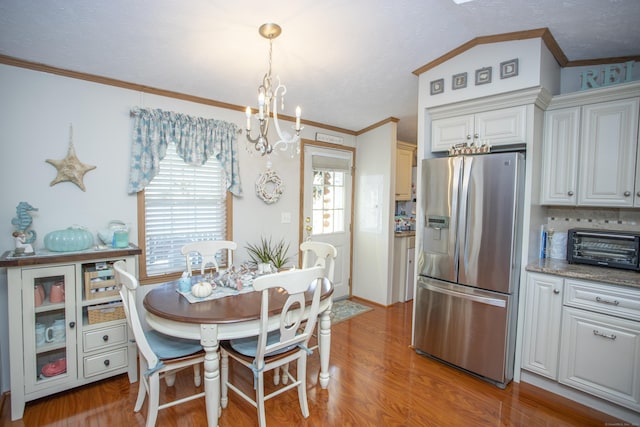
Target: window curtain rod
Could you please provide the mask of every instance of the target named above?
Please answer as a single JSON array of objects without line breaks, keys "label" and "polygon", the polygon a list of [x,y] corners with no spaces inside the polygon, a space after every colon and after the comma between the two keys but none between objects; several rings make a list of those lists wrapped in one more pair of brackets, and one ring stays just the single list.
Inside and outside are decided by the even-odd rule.
[{"label": "window curtain rod", "polygon": [[236,124],[224,121],[199,117],[158,109],[149,109],[136,107],[131,109],[130,114],[133,119],[133,131],[131,152],[130,175],[128,190],[130,194],[142,191],[146,186],[158,173],[160,161],[165,157],[168,143],[176,143],[176,153],[188,164],[198,166],[205,164],[209,159],[214,158],[220,161],[225,173],[227,190],[237,197],[242,195],[237,147],[237,134],[242,132]]}]

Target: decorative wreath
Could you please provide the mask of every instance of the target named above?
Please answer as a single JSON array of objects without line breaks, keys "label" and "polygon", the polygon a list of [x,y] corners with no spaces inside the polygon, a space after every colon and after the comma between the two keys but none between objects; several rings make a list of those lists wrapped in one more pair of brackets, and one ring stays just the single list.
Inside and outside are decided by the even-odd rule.
[{"label": "decorative wreath", "polygon": [[255,185],[256,189],[256,193],[258,197],[268,204],[274,203],[278,201],[284,190],[283,182],[275,170],[268,169],[267,171],[259,175]]}]

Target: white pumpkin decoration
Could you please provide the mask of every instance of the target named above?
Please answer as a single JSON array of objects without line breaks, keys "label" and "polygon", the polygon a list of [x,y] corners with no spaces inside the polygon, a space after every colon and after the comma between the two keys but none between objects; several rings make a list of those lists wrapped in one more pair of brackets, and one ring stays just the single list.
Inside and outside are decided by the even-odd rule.
[{"label": "white pumpkin decoration", "polygon": [[199,298],[206,298],[212,293],[213,289],[210,283],[206,282],[199,282],[192,286],[191,291],[192,295]]}]

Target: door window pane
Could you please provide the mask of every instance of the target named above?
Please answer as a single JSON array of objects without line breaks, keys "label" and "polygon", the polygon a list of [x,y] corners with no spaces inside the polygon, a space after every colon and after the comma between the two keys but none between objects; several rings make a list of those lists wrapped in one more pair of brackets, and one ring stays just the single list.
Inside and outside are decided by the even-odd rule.
[{"label": "door window pane", "polygon": [[346,191],[344,187],[346,179],[346,171],[316,168],[314,168],[313,174],[313,203],[312,207],[313,229],[313,234],[325,234],[341,232],[345,232],[345,220],[344,216],[345,212],[344,208],[346,203],[345,198]]}]

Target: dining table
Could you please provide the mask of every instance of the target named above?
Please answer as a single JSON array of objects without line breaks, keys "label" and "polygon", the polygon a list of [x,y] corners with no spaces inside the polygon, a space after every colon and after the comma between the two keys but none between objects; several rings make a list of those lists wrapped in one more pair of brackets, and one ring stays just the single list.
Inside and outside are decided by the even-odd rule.
[{"label": "dining table", "polygon": [[[261,299],[261,291],[241,292],[223,297],[195,302],[190,302],[179,290],[177,280],[158,285],[144,296],[143,305],[146,310],[146,322],[152,328],[166,335],[190,339],[199,340],[205,352],[204,363],[204,382],[206,414],[209,427],[217,426],[220,413],[220,372],[219,341],[255,336],[259,334]],[[329,382],[329,362],[331,331],[330,315],[332,304],[333,284],[326,278],[316,283],[321,283],[322,288],[318,320],[318,348],[320,360],[319,382],[322,389],[327,389]],[[286,299],[286,292],[279,288],[270,290],[269,329],[274,330],[278,328],[280,314]],[[311,302],[312,288],[307,293],[307,300]]]}]

